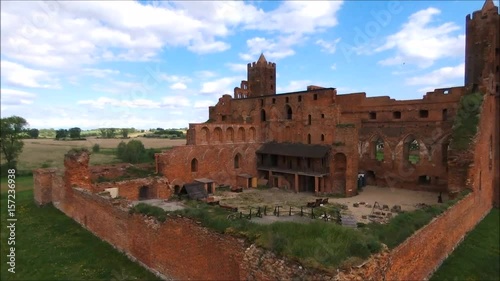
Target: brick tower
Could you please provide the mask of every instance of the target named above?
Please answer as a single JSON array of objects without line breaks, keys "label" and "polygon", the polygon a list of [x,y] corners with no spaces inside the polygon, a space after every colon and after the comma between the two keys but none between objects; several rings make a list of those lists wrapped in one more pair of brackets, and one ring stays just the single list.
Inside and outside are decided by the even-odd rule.
[{"label": "brick tower", "polygon": [[[490,168],[494,171],[492,182],[494,193],[494,203],[498,208],[500,205],[500,179],[499,175],[500,167],[500,88],[500,19],[499,10],[492,0],[486,0],[481,10],[476,11],[466,17],[466,35],[465,68],[465,86],[468,93],[479,91],[485,95],[485,103],[491,104],[490,109],[494,117],[493,133],[491,133],[489,155],[491,163]],[[487,134],[487,131],[482,131],[483,134]]]},{"label": "brick tower", "polygon": [[247,74],[248,88],[249,92],[248,97],[252,97],[274,95],[276,94],[276,64],[267,61],[263,54],[261,54],[257,62],[249,63],[247,66]]},{"label": "brick tower", "polygon": [[[493,89],[498,88],[499,76],[500,74],[498,69],[500,64],[500,17],[498,13],[498,7],[495,6],[492,0],[486,0],[481,10],[476,11],[466,17],[466,33],[465,66],[465,86],[469,92],[474,92],[479,90],[484,93],[487,91],[485,87],[490,88],[493,82]],[[492,73],[496,81],[487,81]],[[490,85],[485,85],[486,82]]]}]

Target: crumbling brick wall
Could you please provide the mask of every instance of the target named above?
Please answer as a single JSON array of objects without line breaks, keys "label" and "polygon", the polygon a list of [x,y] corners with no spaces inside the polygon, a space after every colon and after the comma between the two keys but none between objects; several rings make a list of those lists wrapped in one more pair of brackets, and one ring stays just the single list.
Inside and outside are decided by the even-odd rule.
[{"label": "crumbling brick wall", "polygon": [[145,187],[147,190],[145,199],[153,199],[157,198],[162,199],[168,199],[173,193],[173,191],[169,184],[168,180],[163,177],[152,177],[148,178],[143,178],[119,181],[115,182],[106,182],[100,183],[96,185],[98,191],[103,191],[108,188],[118,188],[118,196],[125,198],[129,200],[139,200],[140,190]]},{"label": "crumbling brick wall", "polygon": [[[242,143],[238,144],[212,145],[189,145],[176,147],[158,155],[158,168],[160,173],[167,178],[172,186],[177,185],[181,187],[186,183],[192,182],[197,178],[208,178],[213,179],[216,185],[221,184],[236,186],[238,174],[246,173],[252,175],[257,175],[255,152],[259,144],[251,143]],[[235,158],[238,153],[241,157],[237,167],[235,167]]]}]

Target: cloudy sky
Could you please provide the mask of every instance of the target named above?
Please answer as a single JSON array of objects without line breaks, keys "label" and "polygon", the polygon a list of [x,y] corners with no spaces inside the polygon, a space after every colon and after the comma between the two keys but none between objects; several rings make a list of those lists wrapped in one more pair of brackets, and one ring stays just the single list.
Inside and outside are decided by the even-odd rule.
[{"label": "cloudy sky", "polygon": [[463,85],[465,30],[465,15],[482,7],[483,0],[475,1],[320,1],[299,2],[255,1],[138,1],[111,1],[81,2],[59,1],[31,2],[1,1],[1,116],[19,115],[26,118],[32,128],[67,128],[76,126],[84,129],[104,127],[169,128],[187,127],[188,123],[203,122],[208,119],[208,106],[215,104],[222,94],[233,94],[233,89],[246,79],[246,63],[256,61],[262,51],[268,60],[277,63],[277,93],[304,90],[308,84],[337,88],[339,93],[366,92],[368,96],[388,95],[397,99],[420,99],[426,91],[436,88]]}]

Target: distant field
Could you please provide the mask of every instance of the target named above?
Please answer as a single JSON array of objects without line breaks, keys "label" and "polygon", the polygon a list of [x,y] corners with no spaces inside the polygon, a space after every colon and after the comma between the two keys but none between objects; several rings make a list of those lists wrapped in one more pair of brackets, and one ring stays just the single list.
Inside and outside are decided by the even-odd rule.
[{"label": "distant field", "polygon": [[[167,139],[145,138],[118,139],[109,139],[87,138],[87,140],[77,141],[58,141],[51,139],[29,139],[23,140],[25,144],[21,155],[18,160],[18,170],[23,171],[30,171],[37,168],[46,167],[55,167],[62,168],[64,156],[66,152],[73,148],[88,148],[90,151],[94,144],[99,144],[100,148],[116,148],[118,144],[122,141],[128,142],[129,140],[136,139],[140,140],[146,148],[165,148],[173,146],[185,145],[186,139],[171,140]],[[91,157],[91,165],[108,164],[119,162],[113,154],[93,154]]]}]

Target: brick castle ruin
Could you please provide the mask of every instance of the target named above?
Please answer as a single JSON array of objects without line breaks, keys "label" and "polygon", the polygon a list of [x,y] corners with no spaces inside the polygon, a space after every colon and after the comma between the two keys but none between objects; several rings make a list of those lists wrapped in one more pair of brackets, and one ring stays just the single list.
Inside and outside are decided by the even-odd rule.
[{"label": "brick castle ruin", "polygon": [[[338,94],[335,88],[308,86],[306,91],[276,94],[276,64],[267,61],[262,54],[257,62],[248,64],[247,80],[234,89],[234,96],[223,95],[215,106],[209,107],[209,119],[206,123],[188,125],[187,144],[155,155],[156,177],[108,182],[95,182],[100,178],[120,178],[131,165],[89,167],[89,153],[74,150],[65,156],[65,170],[39,169],[34,171],[35,187],[35,201],[40,205],[50,203],[100,237],[159,275],[185,279],[290,279],[295,277],[333,279],[340,276],[299,268],[295,263],[248,244],[240,238],[214,233],[185,218],[171,219],[164,223],[152,222],[127,212],[127,200],[146,198],[167,198],[181,190],[185,184],[197,182],[203,185],[208,193],[213,193],[220,184],[247,188],[265,185],[300,192],[313,192],[319,195],[332,193],[351,197],[357,194],[359,174],[364,174],[367,184],[398,188],[448,192],[451,198],[464,189],[472,190],[467,196],[390,252],[373,258],[363,267],[355,270],[357,276],[366,279],[420,279],[428,277],[472,228],[488,213],[492,206],[500,203],[499,195],[500,45],[500,15],[492,0],[487,0],[481,9],[466,17],[465,86],[437,89],[416,100],[395,100],[388,97],[367,97],[365,93]],[[481,92],[483,102],[464,106],[479,109],[480,115],[477,132],[467,150],[453,149],[455,122],[461,117],[460,102],[462,97]],[[281,264],[280,270],[258,267],[262,259]],[[103,190],[123,198],[118,200],[101,196]]]}]

